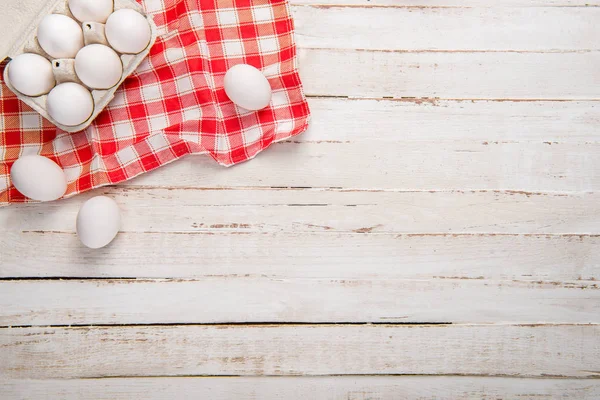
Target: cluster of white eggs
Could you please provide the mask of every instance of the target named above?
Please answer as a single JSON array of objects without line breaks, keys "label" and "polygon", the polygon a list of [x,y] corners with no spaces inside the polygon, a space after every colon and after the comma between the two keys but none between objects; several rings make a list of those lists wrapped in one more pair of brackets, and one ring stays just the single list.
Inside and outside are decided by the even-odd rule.
[{"label": "cluster of white eggs", "polygon": [[[19,192],[30,199],[43,202],[57,200],[66,194],[68,184],[66,175],[59,165],[48,158],[37,155],[26,155],[19,158],[11,167],[10,174],[12,183]],[[85,246],[96,249],[108,245],[116,236],[120,227],[121,219],[118,205],[111,199],[105,196],[98,196],[92,198],[83,204],[77,216],[76,229],[79,238]],[[268,106],[271,100],[272,92],[269,82],[263,74],[257,68],[244,64],[240,64],[229,69],[225,75],[223,85],[226,93],[233,103],[246,110],[259,110]]]},{"label": "cluster of white eggs", "polygon": [[[48,158],[37,155],[27,155],[19,158],[13,165],[11,169],[11,180],[16,189],[21,193],[31,199],[39,201],[53,201],[63,196],[67,189],[67,179],[63,170],[53,161]],[[79,239],[85,246],[95,249],[108,245],[116,236],[120,228],[121,220],[119,208],[115,201],[105,196],[96,196],[85,202],[80,209],[76,221],[76,229]]]},{"label": "cluster of white eggs", "polygon": [[[49,14],[42,19],[37,28],[37,41],[45,54],[23,53],[13,58],[8,67],[8,79],[15,90],[26,96],[33,97],[48,95],[46,105],[47,112],[57,123],[67,126],[77,126],[87,121],[93,113],[95,105],[91,90],[106,90],[115,86],[122,80],[124,69],[120,54],[137,54],[145,50],[151,41],[152,33],[149,22],[143,15],[132,9],[121,9],[114,11],[114,0],[68,0],[68,7],[75,19],[63,14]],[[58,67],[63,59],[74,59],[75,79],[57,84],[53,65]],[[84,43],[84,29],[91,29],[92,24],[100,26],[103,31],[106,44],[98,43]]]}]

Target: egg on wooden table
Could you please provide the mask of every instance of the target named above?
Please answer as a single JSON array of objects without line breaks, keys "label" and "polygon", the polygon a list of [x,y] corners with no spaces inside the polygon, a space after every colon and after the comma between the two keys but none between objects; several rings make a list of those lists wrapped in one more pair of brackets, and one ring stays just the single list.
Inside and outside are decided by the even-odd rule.
[{"label": "egg on wooden table", "polygon": [[45,58],[37,54],[29,53],[24,53],[13,58],[9,64],[8,69],[8,79],[14,88],[21,93],[25,95],[34,97],[46,94],[56,85],[51,62]]},{"label": "egg on wooden table", "polygon": [[56,86],[48,95],[47,102],[47,110],[49,114],[54,120],[60,124],[68,126],[76,126],[86,121],[92,114],[94,110],[94,102],[91,94],[86,88],[79,84],[71,82],[67,82]]},{"label": "egg on wooden table", "polygon": [[108,245],[116,236],[120,228],[121,222],[120,210],[115,201],[108,197],[104,196],[98,196],[90,199],[83,204],[78,213],[76,223],[76,231],[80,240],[85,246],[93,249],[97,249]]},{"label": "egg on wooden table", "polygon": [[254,111],[262,109],[268,106],[271,100],[272,94],[272,90],[268,81],[261,71],[254,67],[246,64],[238,64],[229,69],[224,78],[224,88],[227,95],[231,101],[240,107],[249,110]]},{"label": "egg on wooden table", "polygon": [[49,14],[42,19],[37,29],[37,38],[40,45],[47,54],[54,58],[74,58],[77,53],[84,45],[83,31],[80,25],[73,19],[64,15],[58,14]]},{"label": "egg on wooden table", "polygon": [[112,12],[114,7],[113,0],[69,0],[69,9],[75,18],[82,22],[94,22],[105,23]]},{"label": "egg on wooden table", "polygon": [[116,85],[122,77],[123,71],[123,67],[121,59],[115,51],[107,46],[99,44],[92,44],[86,46],[77,53],[75,60],[75,70],[77,75],[82,82],[89,87],[95,89],[108,89]]},{"label": "egg on wooden table", "polygon": [[105,28],[106,37],[111,47],[120,53],[135,54],[139,53],[146,49],[151,40],[152,34],[150,25],[148,21],[142,14],[130,9],[122,9],[116,11],[110,15],[106,23]]},{"label": "egg on wooden table", "polygon": [[67,189],[67,178],[60,166],[48,158],[37,155],[25,155],[15,161],[10,171],[11,182],[19,192],[30,199],[44,202],[56,200],[64,195]]}]

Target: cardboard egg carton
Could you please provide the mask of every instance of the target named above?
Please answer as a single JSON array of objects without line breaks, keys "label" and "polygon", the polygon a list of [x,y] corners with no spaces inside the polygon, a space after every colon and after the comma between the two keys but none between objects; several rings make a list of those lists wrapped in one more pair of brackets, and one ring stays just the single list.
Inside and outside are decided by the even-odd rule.
[{"label": "cardboard egg carton", "polygon": [[77,82],[90,90],[94,101],[94,110],[88,121],[76,126],[67,126],[57,123],[47,112],[47,94],[36,97],[26,96],[15,90],[8,79],[9,62],[4,71],[4,82],[17,97],[59,128],[69,132],[79,131],[89,126],[98,115],[110,102],[114,97],[115,92],[126,78],[131,75],[148,54],[157,37],[157,29],[151,17],[146,14],[141,6],[133,0],[114,0],[114,11],[121,9],[132,9],[144,15],[150,24],[152,34],[150,43],[145,50],[137,54],[122,54],[118,52],[123,64],[123,75],[118,84],[107,90],[90,89],[79,80],[75,72],[74,59],[54,59],[42,50],[37,39],[37,28],[42,19],[49,14],[64,14],[82,25],[84,37],[84,44],[103,44],[109,46],[104,31],[104,24],[95,22],[79,21],[71,14],[68,4],[68,0],[0,0],[0,34],[2,38],[0,45],[0,62],[6,58],[13,58],[24,53],[34,53],[42,56],[51,61],[54,74],[57,85],[66,82]]}]

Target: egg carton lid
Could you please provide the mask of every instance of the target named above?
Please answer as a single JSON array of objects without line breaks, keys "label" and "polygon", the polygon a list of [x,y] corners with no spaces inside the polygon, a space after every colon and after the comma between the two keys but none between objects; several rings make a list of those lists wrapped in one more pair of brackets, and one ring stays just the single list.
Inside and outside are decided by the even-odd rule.
[{"label": "egg carton lid", "polygon": [[0,0],[0,39],[0,62],[3,61],[14,53],[30,35],[31,31],[35,30],[44,16],[52,11],[61,2],[65,0]]}]

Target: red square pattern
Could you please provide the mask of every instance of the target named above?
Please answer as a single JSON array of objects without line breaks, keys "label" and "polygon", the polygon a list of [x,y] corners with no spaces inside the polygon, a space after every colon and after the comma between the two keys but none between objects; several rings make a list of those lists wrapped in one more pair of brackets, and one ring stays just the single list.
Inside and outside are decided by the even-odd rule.
[{"label": "red square pattern", "polygon": [[[160,34],[149,56],[118,90],[113,101],[86,130],[74,133],[62,132],[40,117],[38,127],[31,115],[35,112],[16,98],[4,84],[1,78],[6,63],[0,64],[0,205],[27,200],[10,185],[9,171],[15,160],[25,151],[29,155],[33,149],[59,163],[68,172],[69,184],[66,197],[91,189],[124,181],[190,154],[208,154],[220,164],[227,166],[246,161],[275,142],[285,140],[306,130],[309,117],[309,110],[295,63],[289,60],[296,55],[293,37],[293,23],[288,3],[280,0],[138,0],[152,16]],[[266,109],[256,113],[240,112],[225,95],[222,86],[225,71],[237,63],[247,63],[262,69],[277,94],[277,100]],[[256,131],[263,134],[257,140]],[[271,20],[264,19],[271,14]]]}]

